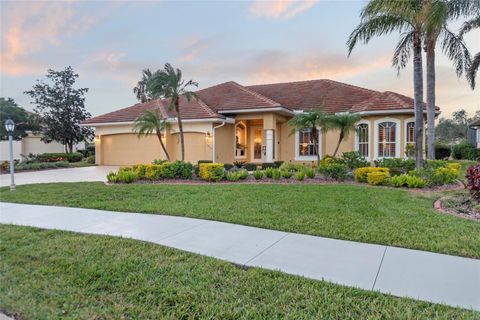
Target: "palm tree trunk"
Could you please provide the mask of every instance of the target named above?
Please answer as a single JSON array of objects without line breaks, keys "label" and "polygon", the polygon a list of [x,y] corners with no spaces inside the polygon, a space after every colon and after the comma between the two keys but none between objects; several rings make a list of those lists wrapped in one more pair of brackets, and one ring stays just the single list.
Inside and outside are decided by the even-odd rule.
[{"label": "palm tree trunk", "polygon": [[177,100],[175,103],[175,110],[177,114],[177,118],[179,129],[180,134],[181,150],[181,161],[184,161],[185,157],[184,140],[183,126],[182,123],[181,116],[179,108],[179,101],[177,98]]},{"label": "palm tree trunk", "polygon": [[427,48],[426,75],[426,79],[427,83],[426,86],[427,94],[426,92],[427,108],[427,158],[431,160],[435,160],[435,43],[428,43]]},{"label": "palm tree trunk", "polygon": [[318,131],[319,130],[315,127],[313,127],[312,130],[312,134],[314,138],[313,137],[316,152],[317,158],[317,169],[320,165],[320,161],[321,161],[320,157],[319,148]]},{"label": "palm tree trunk", "polygon": [[167,159],[167,161],[170,161],[170,157],[165,145],[164,144],[162,138],[162,134],[158,132],[157,131],[157,136]]},{"label": "palm tree trunk", "polygon": [[423,81],[422,58],[422,49],[421,32],[420,27],[417,27],[417,30],[414,35],[413,61],[414,93],[414,101],[415,123],[415,150],[416,168],[419,169],[422,167],[423,163]]},{"label": "palm tree trunk", "polygon": [[335,158],[338,151],[339,147],[341,143],[344,138],[344,134],[345,133],[341,132],[340,133],[339,139],[337,145],[333,154],[333,158]]}]

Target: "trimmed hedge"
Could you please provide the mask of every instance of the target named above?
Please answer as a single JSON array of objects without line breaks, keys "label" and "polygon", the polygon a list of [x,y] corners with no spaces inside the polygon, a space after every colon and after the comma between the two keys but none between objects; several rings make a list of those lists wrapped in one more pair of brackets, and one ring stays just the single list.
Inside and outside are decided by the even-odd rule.
[{"label": "trimmed hedge", "polygon": [[47,162],[27,163],[22,163],[15,165],[15,170],[21,171],[24,170],[38,170],[52,168],[62,168],[69,167],[69,162],[65,161],[59,161],[55,162]]},{"label": "trimmed hedge", "polygon": [[376,172],[384,172],[390,175],[390,171],[389,168],[381,167],[362,167],[357,169],[356,169],[354,174],[356,182],[367,182],[367,178],[369,173]]},{"label": "trimmed hedge", "polygon": [[221,180],[224,176],[224,167],[223,163],[200,163],[199,166],[199,175],[203,180],[216,182]]},{"label": "trimmed hedge", "polygon": [[37,155],[36,158],[39,162],[54,162],[63,161],[74,162],[78,162],[82,160],[83,156],[81,153],[77,152],[73,153],[45,153]]}]

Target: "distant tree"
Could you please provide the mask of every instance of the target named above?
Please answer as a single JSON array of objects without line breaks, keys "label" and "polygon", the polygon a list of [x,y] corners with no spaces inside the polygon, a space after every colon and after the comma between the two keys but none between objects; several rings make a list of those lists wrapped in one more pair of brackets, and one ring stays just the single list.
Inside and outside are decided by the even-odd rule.
[{"label": "distant tree", "polygon": [[13,134],[13,139],[19,140],[23,137],[27,136],[26,131],[34,131],[38,130],[38,125],[36,124],[35,117],[31,115],[24,109],[18,106],[12,98],[5,98],[1,97],[0,100],[0,140],[7,140],[8,136],[4,125],[5,121],[10,118],[15,122],[15,128]]},{"label": "distant tree", "polygon": [[315,152],[317,156],[317,166],[321,165],[320,164],[320,154],[318,148],[319,143],[318,138],[319,134],[319,129],[325,132],[329,129],[326,122],[327,116],[320,107],[306,112],[296,114],[293,118],[288,121],[288,124],[293,127],[292,134],[295,133],[295,130],[303,130],[307,129],[310,130]]},{"label": "distant tree", "polygon": [[162,117],[160,113],[158,108],[154,110],[149,110],[142,113],[134,122],[133,131],[137,133],[139,137],[145,136],[151,134],[155,134],[158,138],[160,144],[164,153],[165,153],[167,160],[170,161],[170,157],[162,138],[163,138],[163,132],[167,126],[166,121]]},{"label": "distant tree", "polygon": [[79,77],[70,66],[61,71],[56,71],[49,69],[46,76],[48,83],[38,80],[31,90],[24,92],[33,99],[32,104],[35,105],[35,111],[41,119],[43,136],[42,141],[48,143],[56,141],[66,146],[67,152],[72,152],[75,144],[89,139],[93,137],[93,133],[92,129],[80,126],[80,122],[86,120],[92,116],[87,112],[84,105],[85,99],[84,95],[88,92],[88,88],[74,88],[75,81]]},{"label": "distant tree", "polygon": [[453,113],[453,119],[449,119],[441,118],[436,128],[436,133],[438,141],[444,142],[449,144],[453,144],[457,143],[462,140],[467,138],[468,126],[472,122],[480,119],[480,110],[477,110],[473,116],[469,117],[468,113],[463,109],[461,109]]},{"label": "distant tree", "polygon": [[198,83],[192,80],[186,81],[182,79],[182,73],[180,69],[173,68],[171,64],[166,63],[164,69],[156,71],[147,82],[147,90],[152,97],[157,98],[164,98],[168,100],[168,106],[170,110],[175,110],[179,129],[181,150],[181,160],[184,161],[185,157],[185,148],[182,118],[180,110],[180,97],[184,97],[188,101],[195,97],[194,92],[190,91],[188,87],[197,87]]},{"label": "distant tree", "polygon": [[149,68],[142,70],[142,78],[133,89],[133,91],[136,96],[137,100],[138,100],[142,103],[153,100],[153,96],[151,94],[147,89],[147,84],[151,77],[152,77],[152,73]]},{"label": "distant tree", "polygon": [[328,129],[335,129],[339,130],[339,139],[333,155],[335,158],[341,143],[351,132],[355,130],[356,124],[361,118],[361,116],[353,114],[347,113],[342,113],[338,114],[327,116]]}]

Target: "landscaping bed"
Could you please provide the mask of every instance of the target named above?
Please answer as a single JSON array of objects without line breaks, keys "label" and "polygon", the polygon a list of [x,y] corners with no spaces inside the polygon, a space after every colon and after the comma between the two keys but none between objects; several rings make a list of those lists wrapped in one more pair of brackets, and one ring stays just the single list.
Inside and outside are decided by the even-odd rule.
[{"label": "landscaping bed", "polygon": [[465,191],[458,192],[452,193],[439,199],[435,203],[435,208],[441,212],[446,213],[480,222],[480,204],[473,200],[469,194]]},{"label": "landscaping bed", "polygon": [[0,267],[0,311],[20,319],[277,319],[281,318],[302,319],[375,319],[392,318],[439,319],[479,319],[479,313],[446,306],[386,295],[256,268],[243,269],[223,261],[139,241],[102,236],[82,235],[66,232],[41,230],[32,228],[0,225],[0,251],[2,255]]},{"label": "landscaping bed", "polygon": [[433,203],[440,195],[434,192],[428,193],[413,193],[403,189],[339,183],[335,184],[247,184],[240,183],[218,184],[209,183],[193,185],[179,184],[118,184],[107,186],[101,182],[86,182],[82,183],[59,183],[17,186],[17,192],[10,192],[6,187],[0,189],[0,201],[34,204],[79,207],[114,211],[137,212],[182,216],[220,221],[284,231],[363,242],[389,245],[470,257],[480,258],[480,223],[438,213],[433,207]]}]

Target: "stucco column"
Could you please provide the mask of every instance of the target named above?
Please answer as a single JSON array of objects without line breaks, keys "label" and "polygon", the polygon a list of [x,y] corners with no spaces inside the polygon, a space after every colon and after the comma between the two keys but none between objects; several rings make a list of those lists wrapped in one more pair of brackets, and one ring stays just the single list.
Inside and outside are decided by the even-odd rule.
[{"label": "stucco column", "polygon": [[95,144],[95,163],[98,165],[103,165],[102,153],[102,149],[101,140],[102,140],[100,135],[97,135],[95,138],[94,142]]},{"label": "stucco column", "polygon": [[274,133],[272,129],[267,129],[266,132],[266,150],[265,161],[268,162],[273,162],[273,135]]}]

